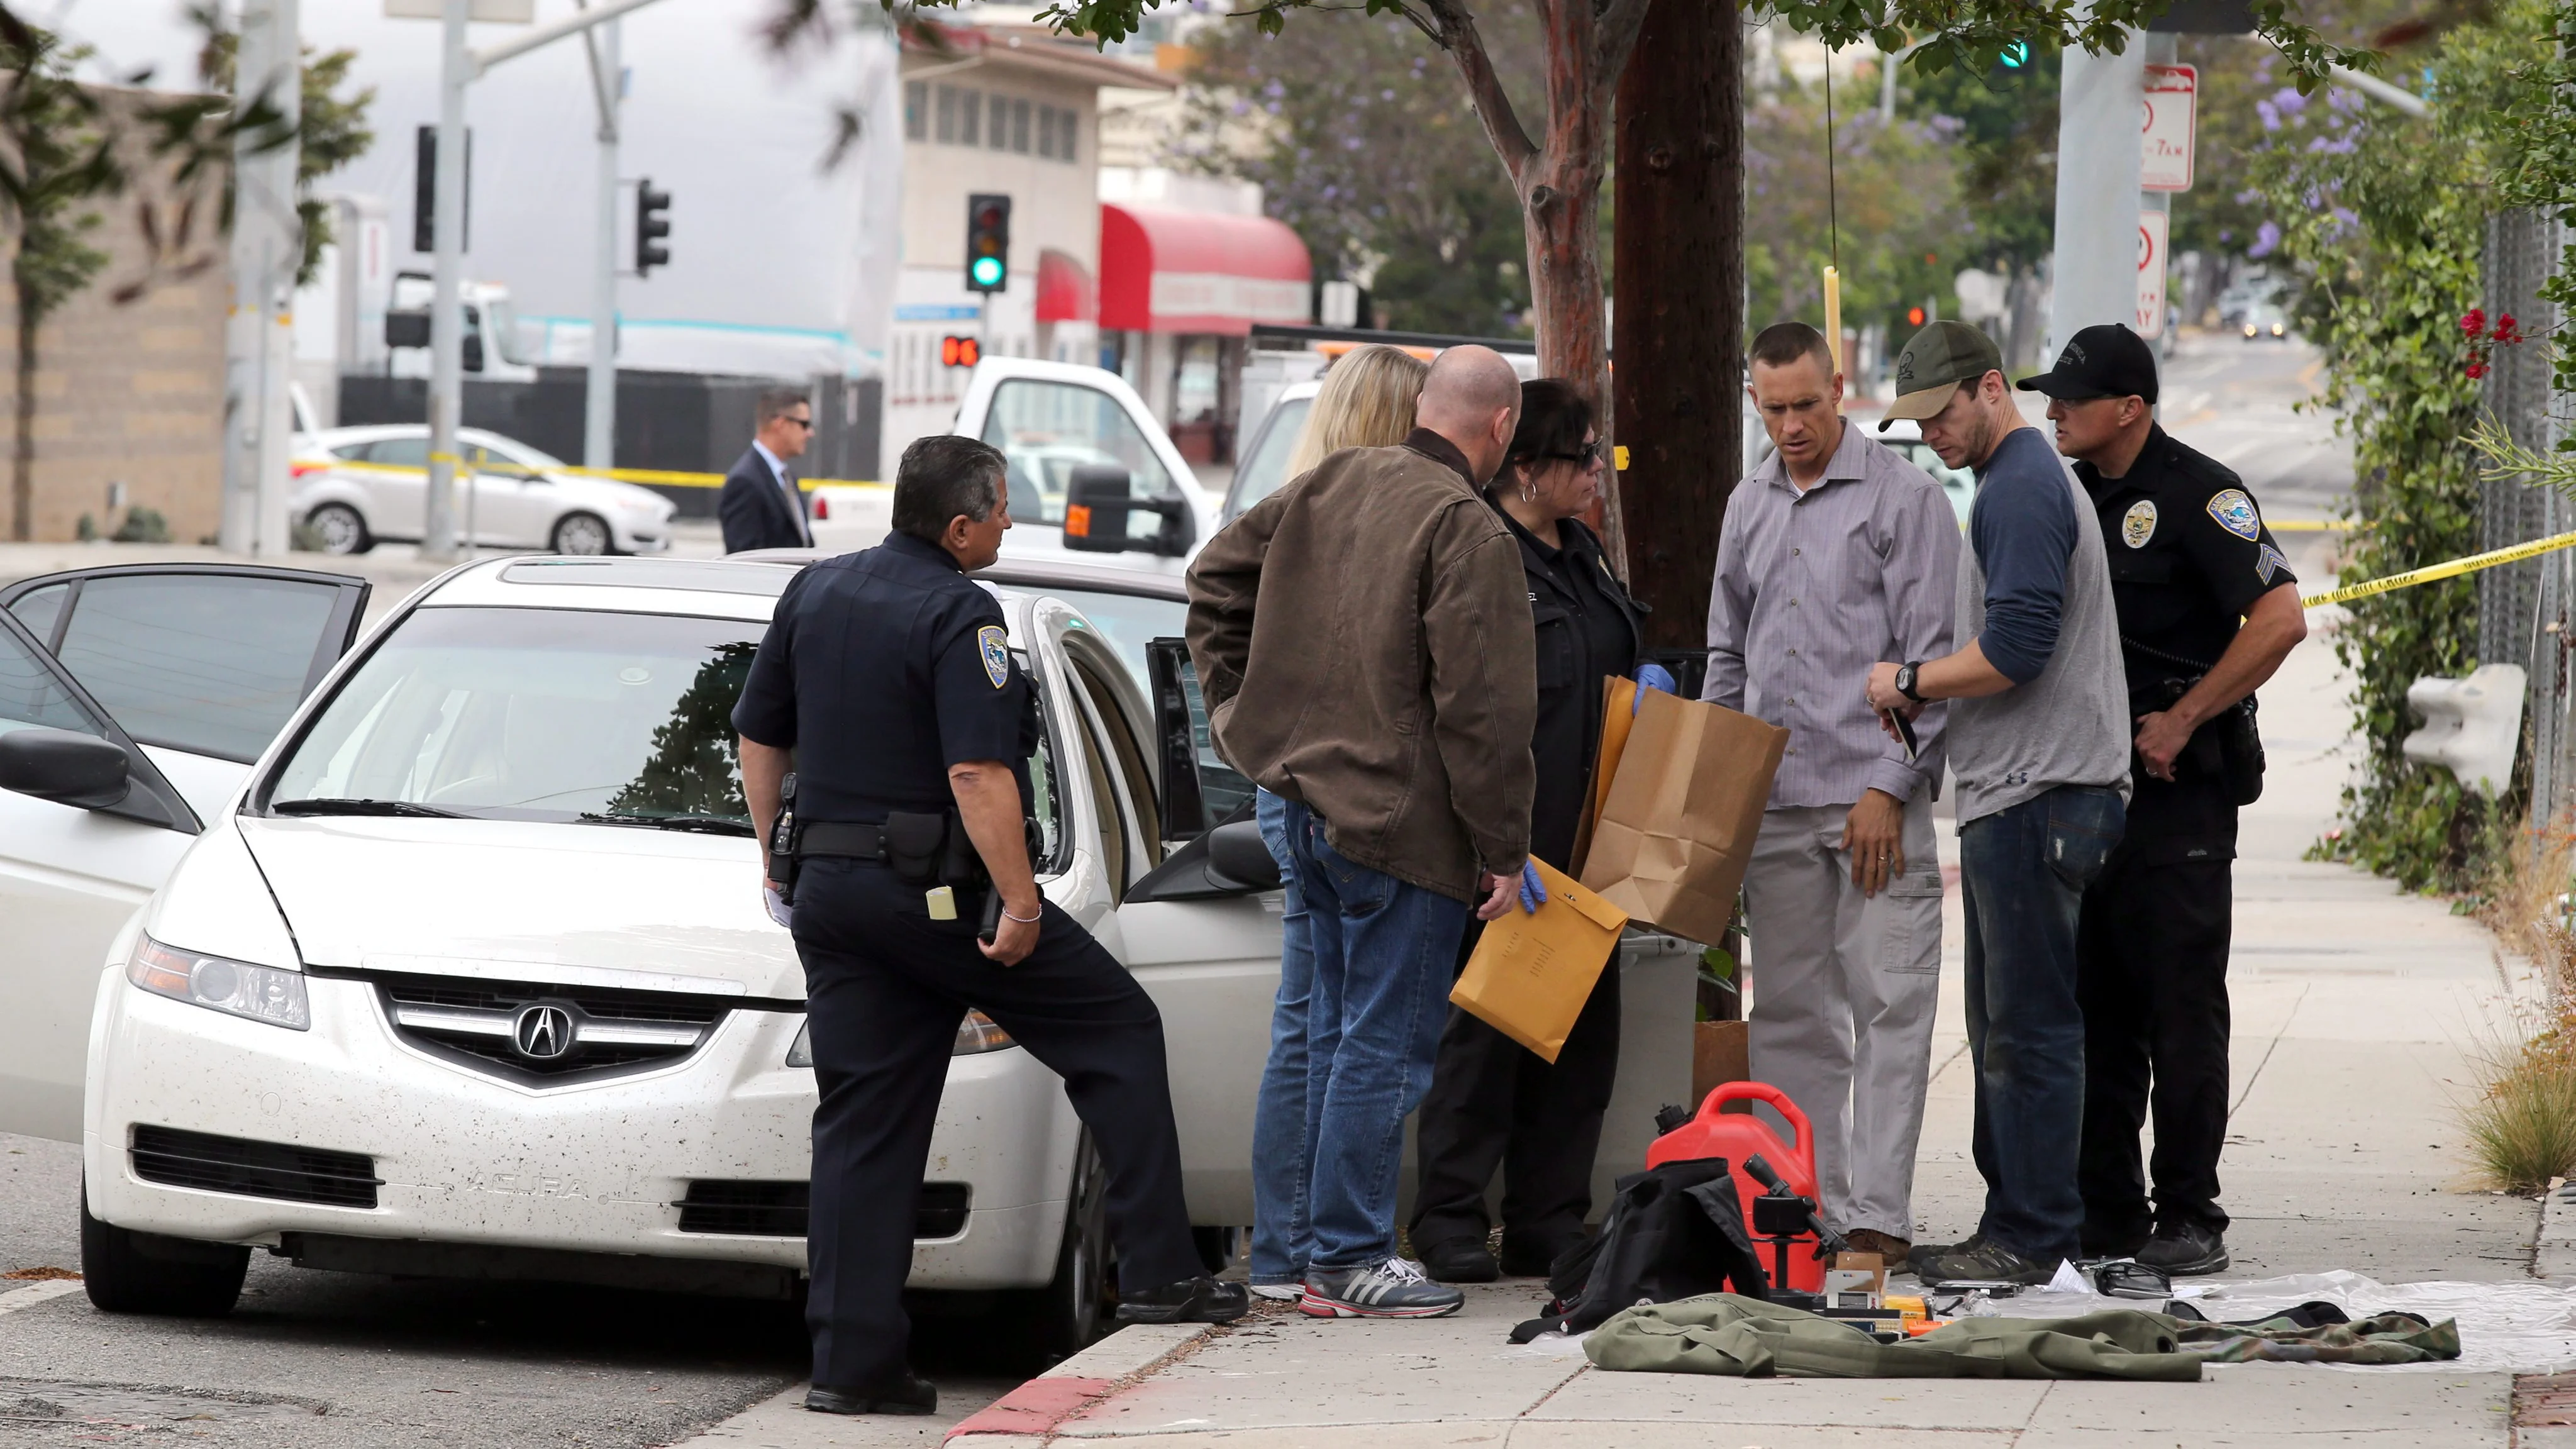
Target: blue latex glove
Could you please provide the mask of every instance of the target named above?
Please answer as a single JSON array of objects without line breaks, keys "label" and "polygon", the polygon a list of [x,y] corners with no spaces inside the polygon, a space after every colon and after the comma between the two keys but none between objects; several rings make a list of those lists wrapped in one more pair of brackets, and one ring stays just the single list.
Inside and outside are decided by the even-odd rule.
[{"label": "blue latex glove", "polygon": [[1662,666],[1650,662],[1639,665],[1635,672],[1634,679],[1637,686],[1632,702],[1632,718],[1640,710],[1646,693],[1650,690],[1656,690],[1669,694],[1678,694],[1675,678]]},{"label": "blue latex glove", "polygon": [[1534,861],[1525,861],[1521,876],[1519,895],[1521,907],[1525,913],[1533,914],[1549,897]]}]

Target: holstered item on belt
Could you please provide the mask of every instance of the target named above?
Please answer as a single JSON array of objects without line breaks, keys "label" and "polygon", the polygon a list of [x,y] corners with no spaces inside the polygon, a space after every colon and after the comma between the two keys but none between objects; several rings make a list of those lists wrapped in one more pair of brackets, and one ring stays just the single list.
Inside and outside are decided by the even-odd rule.
[{"label": "holstered item on belt", "polygon": [[[2249,696],[2197,728],[2176,760],[2177,779],[2192,775],[2221,779],[2231,803],[2240,806],[2253,803],[2261,794],[2265,761],[2256,722],[2254,697]],[[2199,680],[2168,677],[2134,698],[2131,707],[2140,714],[2171,710]]]},{"label": "holstered item on belt", "polygon": [[781,900],[792,905],[798,870],[798,823],[794,804],[797,785],[795,773],[789,772],[782,779],[780,790],[780,808],[772,828],[769,846],[769,877],[777,886]]},{"label": "holstered item on belt", "polygon": [[951,850],[951,834],[963,836],[962,828],[952,832],[951,824],[956,818],[953,811],[934,814],[890,811],[881,830],[886,861],[899,880],[911,885],[927,887],[942,880]]}]

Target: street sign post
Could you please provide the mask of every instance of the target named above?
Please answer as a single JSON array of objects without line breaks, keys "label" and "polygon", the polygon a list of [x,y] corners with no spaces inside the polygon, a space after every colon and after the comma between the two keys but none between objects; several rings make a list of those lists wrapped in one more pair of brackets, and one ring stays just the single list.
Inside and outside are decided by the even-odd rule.
[{"label": "street sign post", "polygon": [[2134,329],[2141,338],[2154,339],[2162,335],[2167,309],[2167,244],[2169,232],[2169,214],[2162,210],[2142,209],[2139,217],[2138,246],[2137,302]]},{"label": "street sign post", "polygon": [[2150,64],[2144,67],[2141,173],[2141,190],[2153,192],[2186,192],[2192,189],[2196,130],[2197,71],[2193,66]]}]

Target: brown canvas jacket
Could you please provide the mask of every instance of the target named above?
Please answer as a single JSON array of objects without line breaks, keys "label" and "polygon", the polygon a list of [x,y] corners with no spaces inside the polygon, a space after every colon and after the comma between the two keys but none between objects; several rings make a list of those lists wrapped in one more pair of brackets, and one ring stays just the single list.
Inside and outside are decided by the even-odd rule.
[{"label": "brown canvas jacket", "polygon": [[1189,571],[1189,641],[1221,755],[1264,788],[1305,804],[1324,818],[1331,846],[1354,862],[1455,899],[1474,900],[1480,872],[1517,872],[1527,853],[1534,770],[1530,746],[1537,698],[1533,629],[1518,545],[1468,480],[1465,458],[1439,435],[1418,429],[1403,446],[1341,450],[1247,512],[1206,544]]}]

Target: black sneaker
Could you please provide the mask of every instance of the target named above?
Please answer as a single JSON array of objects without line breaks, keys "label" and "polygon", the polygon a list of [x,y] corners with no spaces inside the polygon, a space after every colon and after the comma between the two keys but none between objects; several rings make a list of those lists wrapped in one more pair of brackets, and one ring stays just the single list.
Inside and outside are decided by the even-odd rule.
[{"label": "black sneaker", "polygon": [[1310,1268],[1299,1307],[1308,1316],[1330,1317],[1426,1318],[1454,1314],[1463,1306],[1464,1296],[1458,1289],[1430,1282],[1418,1265],[1399,1257],[1390,1257],[1378,1263],[1343,1269]]},{"label": "black sneaker", "polygon": [[2036,1286],[2049,1282],[2054,1274],[2054,1265],[2042,1266],[1992,1241],[1975,1239],[1946,1251],[1936,1250],[1928,1255],[1919,1248],[1911,1261],[1923,1283],[1933,1286],[1961,1282],[2005,1282]]},{"label": "black sneaker", "polygon": [[803,1406],[810,1411],[839,1415],[881,1414],[926,1415],[936,1412],[937,1394],[933,1384],[907,1371],[869,1385],[845,1387],[811,1385]]},{"label": "black sneaker", "polygon": [[1924,1265],[1934,1259],[1946,1256],[1973,1252],[1983,1245],[1982,1235],[1972,1234],[1967,1238],[1951,1244],[1919,1243],[1913,1246],[1908,1253],[1903,1267],[1921,1277],[1925,1274]]},{"label": "black sneaker", "polygon": [[1487,1283],[1496,1281],[1500,1275],[1496,1260],[1481,1243],[1473,1240],[1460,1240],[1421,1250],[1421,1261],[1425,1271],[1432,1280],[1448,1283]]},{"label": "black sneaker", "polygon": [[2232,1264],[2221,1235],[2197,1224],[2181,1224],[2172,1226],[2160,1226],[2154,1235],[2134,1256],[2140,1264],[2159,1270],[2171,1277],[2201,1276],[2225,1271]]},{"label": "black sneaker", "polygon": [[1201,1322],[1228,1323],[1244,1317],[1250,1310],[1250,1294],[1245,1284],[1200,1276],[1136,1294],[1122,1294],[1115,1313],[1119,1322],[1152,1323]]}]

